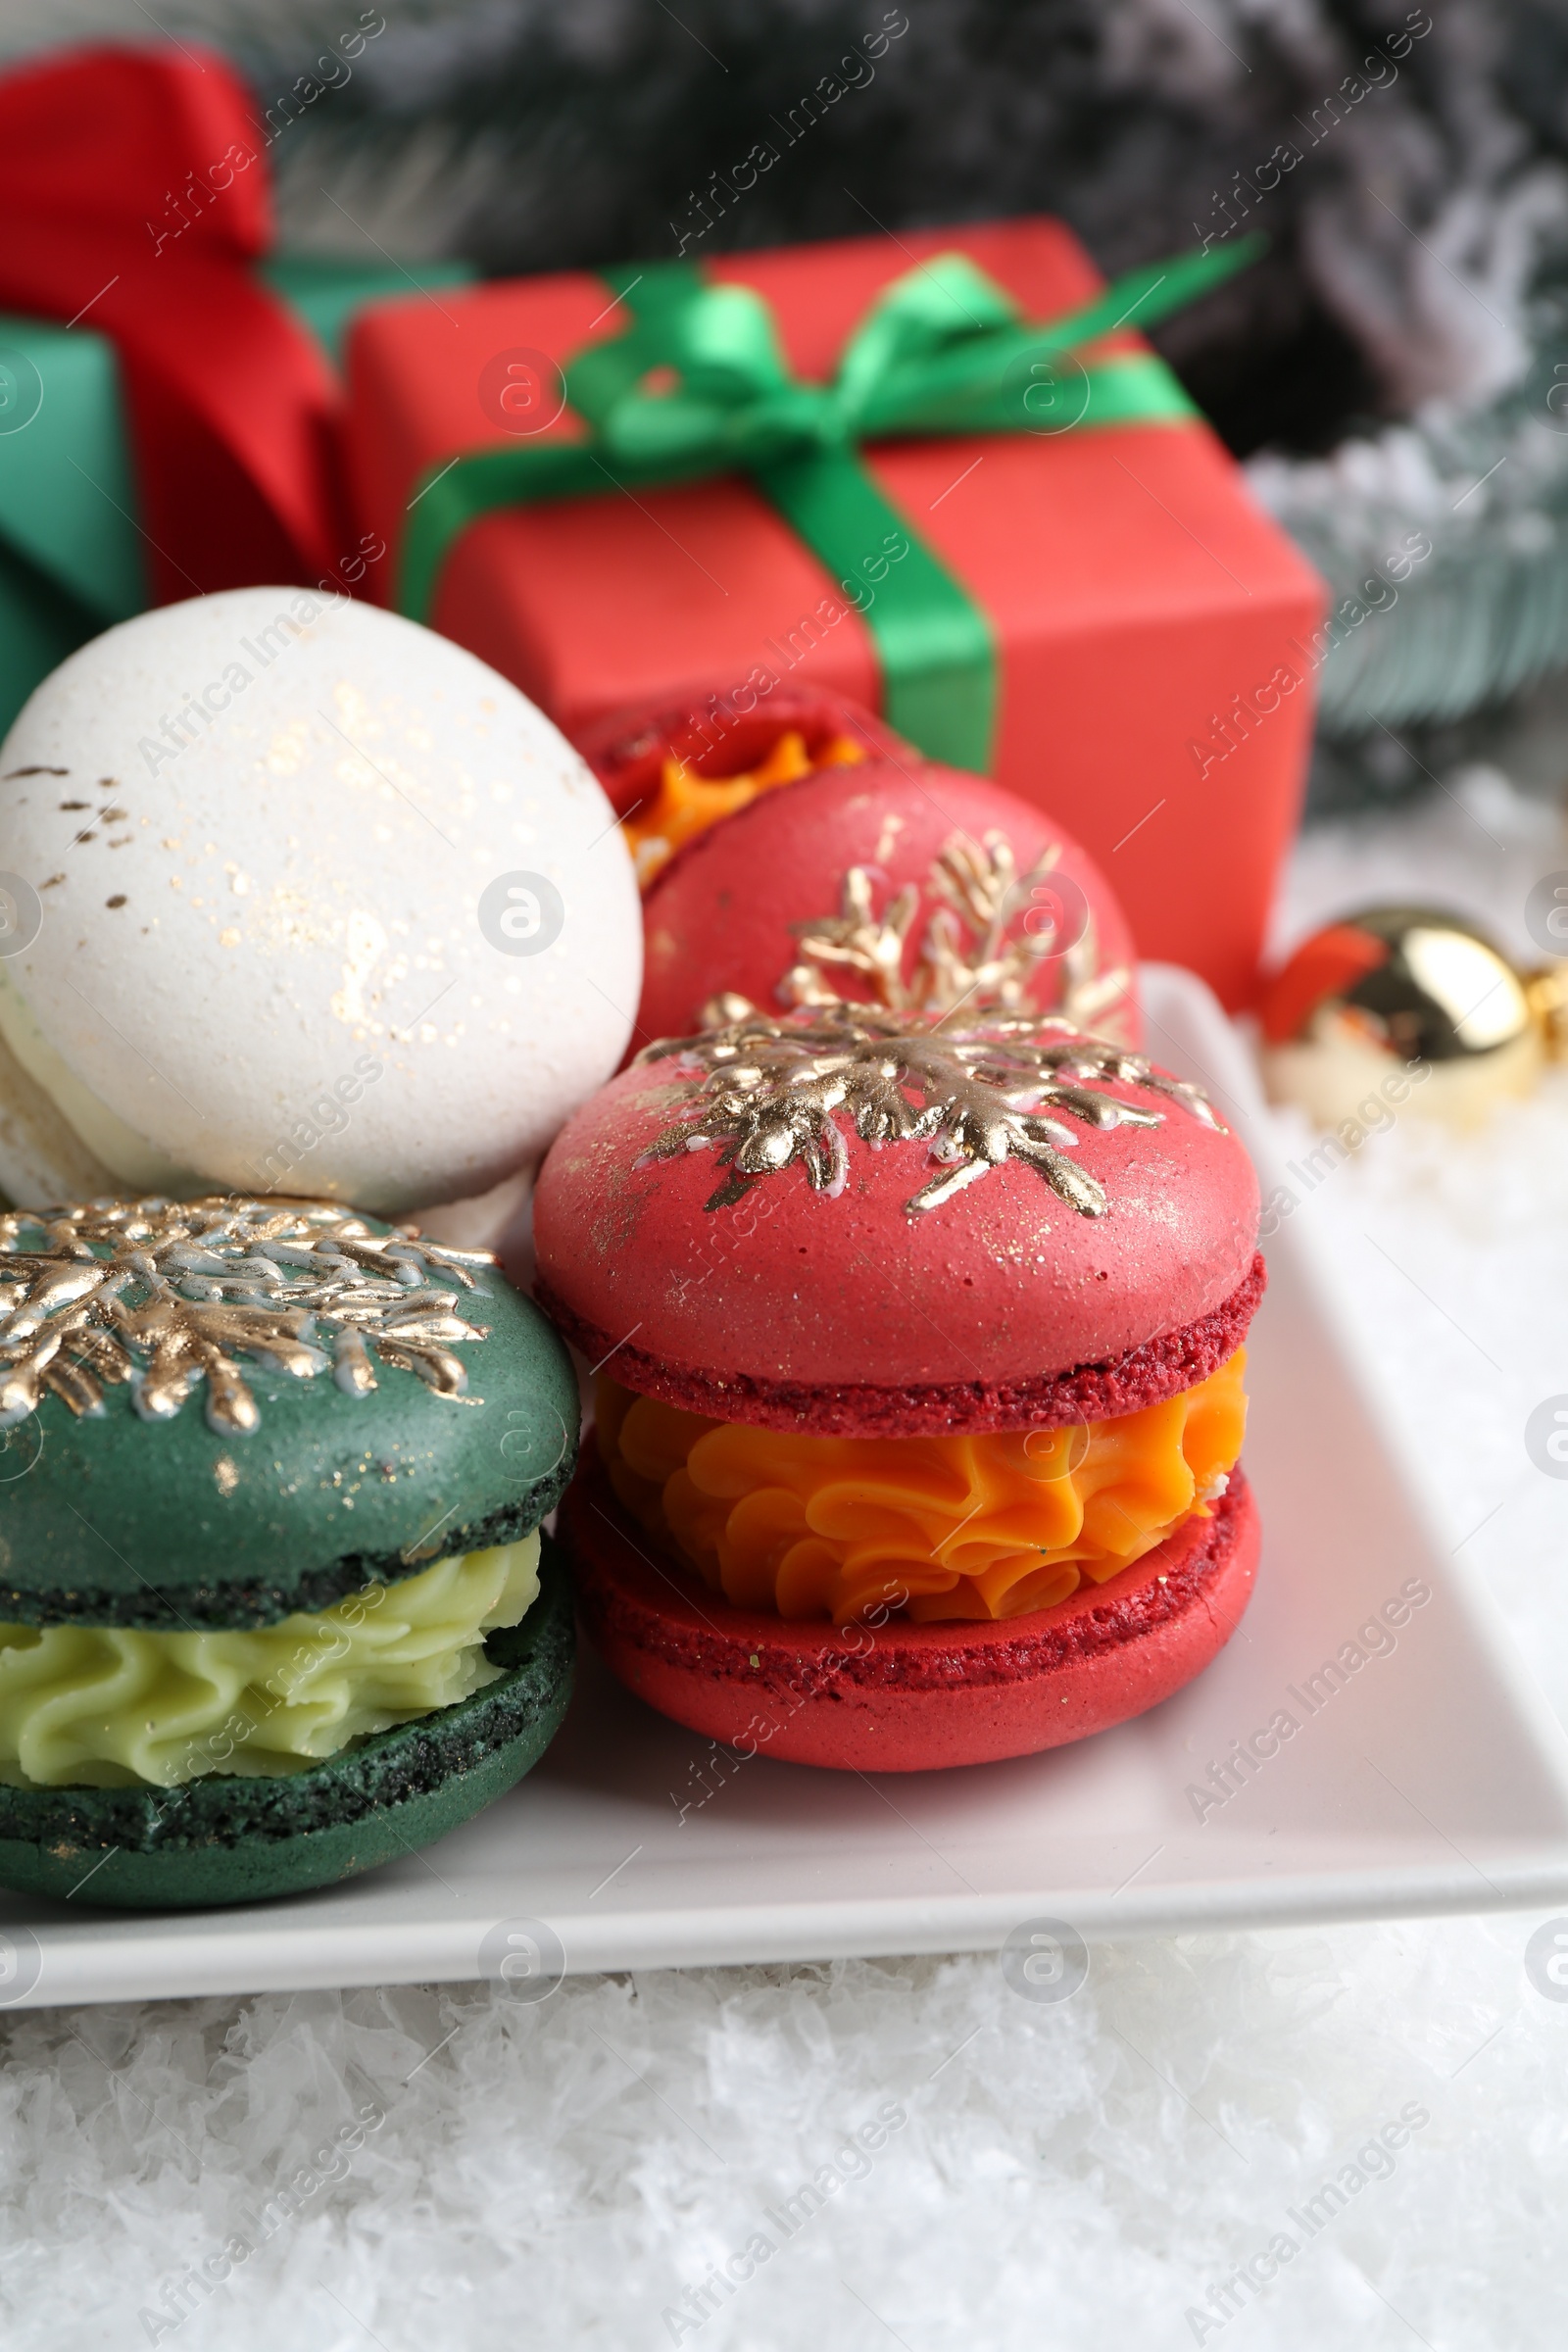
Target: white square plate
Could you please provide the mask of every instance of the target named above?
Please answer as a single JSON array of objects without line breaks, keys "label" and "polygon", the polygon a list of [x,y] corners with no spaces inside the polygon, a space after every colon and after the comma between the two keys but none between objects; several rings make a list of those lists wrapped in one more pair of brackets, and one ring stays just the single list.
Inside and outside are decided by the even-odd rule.
[{"label": "white square plate", "polygon": [[[587,1657],[569,1721],[546,1761],[509,1796],[429,1851],[333,1890],[254,1908],[137,1919],[0,1896],[0,1954],[8,1930],[33,2003],[479,1977],[511,1930],[546,1922],[572,1971],[996,1947],[1026,1919],[1067,1921],[1082,1936],[1561,1900],[1568,1891],[1568,1741],[1419,1498],[1419,1473],[1352,1358],[1332,1279],[1295,1218],[1269,1244],[1271,1287],[1250,1341],[1251,1412],[1246,1457],[1266,1529],[1259,1585],[1239,1636],[1196,1684],[1141,1720],[1042,1757],[930,1775],[864,1778],[730,1755],[642,1708]],[[1144,980],[1153,1057],[1204,1083],[1274,1183],[1251,1065],[1212,997],[1187,973],[1149,966]],[[1215,1802],[1208,1771],[1284,1711],[1297,1729]],[[1431,1592],[1394,1635],[1356,1638],[1410,1579]]]}]

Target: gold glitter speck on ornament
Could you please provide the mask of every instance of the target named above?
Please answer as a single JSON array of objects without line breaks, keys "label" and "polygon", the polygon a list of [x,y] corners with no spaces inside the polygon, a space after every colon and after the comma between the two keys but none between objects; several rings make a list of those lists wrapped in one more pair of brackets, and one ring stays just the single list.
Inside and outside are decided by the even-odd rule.
[{"label": "gold glitter speck on ornament", "polygon": [[[51,1392],[78,1415],[103,1415],[106,1386],[126,1385],[143,1420],[167,1420],[179,1412],[196,1381],[205,1380],[207,1423],[220,1432],[250,1433],[261,1413],[236,1357],[249,1355],[293,1378],[310,1379],[328,1369],[346,1396],[361,1397],[378,1386],[372,1359],[415,1373],[441,1396],[466,1401],[467,1371],[453,1346],[485,1340],[489,1327],[466,1320],[460,1292],[476,1289],[472,1269],[493,1263],[489,1253],[451,1250],[404,1229],[377,1236],[355,1213],[324,1202],[287,1203],[230,1197],[177,1204],[159,1198],[0,1215],[0,1429],[25,1419]],[[221,1461],[214,1474],[224,1492]]]}]

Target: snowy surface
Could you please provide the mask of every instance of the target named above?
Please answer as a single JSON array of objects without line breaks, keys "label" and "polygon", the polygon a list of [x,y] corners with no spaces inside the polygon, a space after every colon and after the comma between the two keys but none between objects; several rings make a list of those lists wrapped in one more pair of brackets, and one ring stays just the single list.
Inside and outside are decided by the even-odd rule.
[{"label": "snowy surface", "polygon": [[[1193,2345],[1519,2352],[1562,2338],[1568,2308],[1560,2224],[1568,2182],[1568,1999],[1547,1998],[1524,1964],[1534,1915],[1469,1918],[1101,1946],[1081,1990],[1054,2006],[1020,1999],[988,1957],[576,1980],[531,2007],[496,1988],[311,1994],[19,2014],[0,2022],[0,2322],[13,2352],[178,2342],[181,2352],[433,2352],[696,2343],[708,2352],[977,2345],[999,2352]],[[1568,1387],[1568,1070],[1464,1142],[1406,1119],[1331,1175],[1300,1209],[1331,1232],[1366,1339],[1417,1435],[1455,1542],[1479,1564],[1560,1711],[1568,1717],[1568,1486],[1538,1471],[1523,1445],[1530,1410]],[[1280,908],[1279,942],[1356,903],[1416,896],[1484,917],[1521,954],[1528,888],[1568,859],[1556,811],[1475,770],[1421,811],[1308,839]],[[250,2248],[209,2297],[184,2279],[234,2240]]]}]

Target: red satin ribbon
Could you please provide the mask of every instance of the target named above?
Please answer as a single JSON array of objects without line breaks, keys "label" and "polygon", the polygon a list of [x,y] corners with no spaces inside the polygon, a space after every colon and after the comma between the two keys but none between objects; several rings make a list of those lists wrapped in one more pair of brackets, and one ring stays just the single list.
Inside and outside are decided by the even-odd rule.
[{"label": "red satin ribbon", "polygon": [[169,602],[223,587],[318,576],[331,564],[338,540],[327,452],[337,388],[323,355],[306,330],[251,271],[272,239],[265,138],[247,91],[224,61],[212,52],[95,45],[0,77],[0,307],[95,329],[114,341],[122,364],[155,602]]}]

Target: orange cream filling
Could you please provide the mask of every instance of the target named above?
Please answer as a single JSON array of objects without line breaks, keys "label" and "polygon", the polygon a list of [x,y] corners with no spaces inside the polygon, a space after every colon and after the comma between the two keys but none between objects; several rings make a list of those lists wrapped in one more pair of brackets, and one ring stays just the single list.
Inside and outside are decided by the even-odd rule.
[{"label": "orange cream filling", "polygon": [[1104,1584],[1221,1494],[1242,1447],[1246,1416],[1243,1348],[1204,1381],[1170,1398],[1118,1418],[1062,1429],[892,1440],[820,1438],[717,1421],[632,1394],[603,1375],[596,1388],[599,1447],[615,1494],[648,1536],[695,1567],[708,1585],[739,1607],[844,1624],[881,1603],[918,1620],[1007,1618],[1057,1605],[1088,1580]]},{"label": "orange cream filling", "polygon": [[818,768],[858,763],[866,758],[865,748],[849,735],[834,736],[813,759],[801,732],[792,729],[783,732],[763,761],[753,771],[709,779],[675,757],[663,760],[661,786],[652,804],[622,819],[621,830],[634,858],[640,887],[646,889],[680,847],[764,794]]}]

